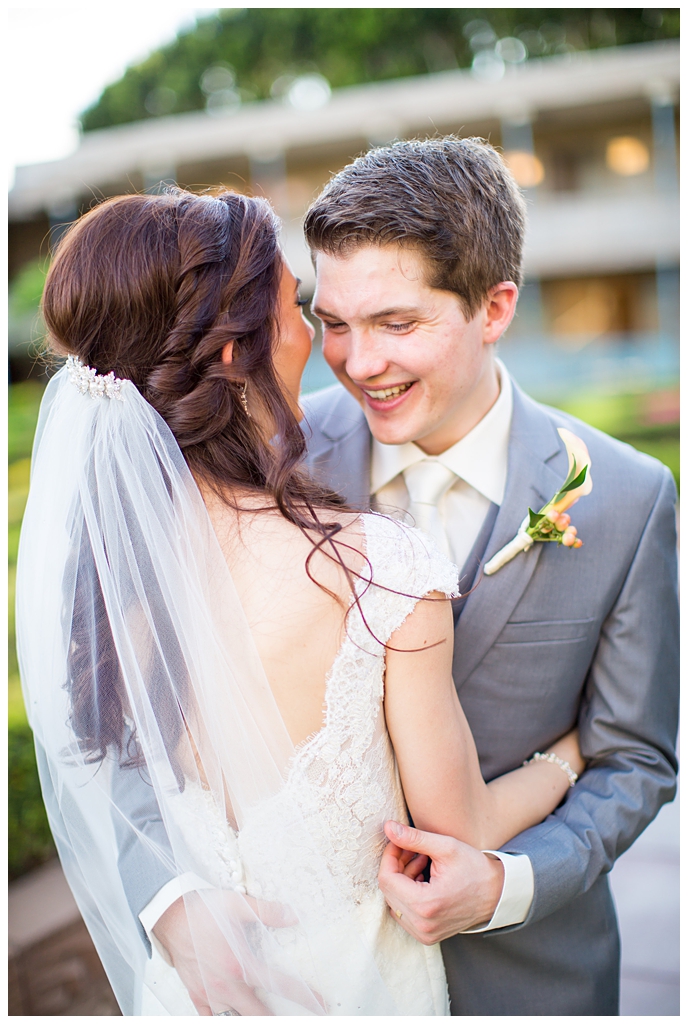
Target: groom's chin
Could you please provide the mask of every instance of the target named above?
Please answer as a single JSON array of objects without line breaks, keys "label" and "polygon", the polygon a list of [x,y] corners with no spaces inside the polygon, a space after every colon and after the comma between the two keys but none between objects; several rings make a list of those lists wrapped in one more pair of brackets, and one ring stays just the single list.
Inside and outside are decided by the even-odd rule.
[{"label": "groom's chin", "polygon": [[369,408],[363,399],[361,403],[363,408],[369,428],[374,438],[382,444],[393,445],[401,445],[415,439],[414,425],[401,417],[392,419],[382,416]]}]

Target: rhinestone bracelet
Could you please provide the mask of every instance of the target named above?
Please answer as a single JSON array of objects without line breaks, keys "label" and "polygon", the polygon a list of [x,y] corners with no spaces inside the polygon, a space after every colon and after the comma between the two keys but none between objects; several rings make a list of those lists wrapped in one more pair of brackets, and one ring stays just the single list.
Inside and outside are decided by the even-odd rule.
[{"label": "rhinestone bracelet", "polygon": [[573,770],[568,762],[560,758],[552,752],[545,754],[540,752],[536,752],[531,759],[523,762],[523,767],[538,761],[545,761],[556,765],[564,771],[568,778],[570,788],[574,786],[579,776]]}]

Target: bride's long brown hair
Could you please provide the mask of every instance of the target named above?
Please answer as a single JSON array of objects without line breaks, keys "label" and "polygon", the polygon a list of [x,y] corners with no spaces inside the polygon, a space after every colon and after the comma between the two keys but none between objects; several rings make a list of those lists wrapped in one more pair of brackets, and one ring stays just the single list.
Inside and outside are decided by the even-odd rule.
[{"label": "bride's long brown hair", "polygon": [[[341,529],[330,513],[323,523],[318,511],[345,509],[343,498],[317,484],[298,468],[307,443],[275,371],[272,355],[277,341],[276,309],[282,266],[276,218],[267,201],[227,191],[201,196],[176,188],[159,195],[126,195],[103,202],[80,219],[61,239],[46,281],[42,307],[52,349],[60,354],[73,354],[103,375],[110,372],[132,382],[169,425],[192,472],[230,503],[237,488],[255,492],[314,541],[313,552]],[[121,752],[126,720],[117,662],[101,595],[77,584],[72,635],[80,634],[80,618],[97,621],[97,657],[78,643],[72,643],[68,680],[75,733],[94,760],[101,760],[112,745]],[[248,417],[242,401],[243,384],[268,415],[271,429],[265,430],[265,417]],[[222,362],[222,350],[229,341],[234,342],[232,363]]]},{"label": "bride's long brown hair", "polygon": [[[59,353],[72,353],[99,372],[131,380],[170,426],[192,472],[227,498],[229,488],[254,490],[272,499],[284,517],[300,526],[320,529],[316,507],[339,508],[344,504],[338,495],[319,486],[297,468],[305,452],[305,438],[278,379],[272,357],[277,338],[275,315],[282,265],[276,217],[267,201],[227,191],[201,196],[174,187],[161,195],[126,195],[103,202],[81,218],[61,240],[46,280],[42,306],[51,346]],[[247,417],[241,400],[244,382],[250,396],[268,411],[272,427],[268,437],[258,418]],[[222,362],[223,347],[234,341],[232,363]]]}]

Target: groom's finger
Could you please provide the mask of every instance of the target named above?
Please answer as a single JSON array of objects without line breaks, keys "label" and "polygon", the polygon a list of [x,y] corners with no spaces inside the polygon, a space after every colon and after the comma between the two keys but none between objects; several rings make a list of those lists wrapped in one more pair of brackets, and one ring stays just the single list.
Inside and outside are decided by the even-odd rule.
[{"label": "groom's finger", "polygon": [[380,865],[378,879],[379,886],[389,904],[396,908],[402,903],[407,907],[414,904],[416,900],[416,893],[420,883],[399,868],[391,867],[383,861]]},{"label": "groom's finger", "polygon": [[384,869],[385,873],[391,874],[403,872],[404,868],[401,858],[404,851],[391,842],[384,848],[381,859],[380,870]]},{"label": "groom's finger", "polygon": [[213,991],[211,998],[214,1008],[212,1015],[227,1013],[225,1012],[231,1008],[239,1015],[246,1016],[252,1015],[257,1016],[273,1016],[273,1012],[257,997],[253,989],[245,983],[238,982],[223,987],[219,986]]},{"label": "groom's finger", "polygon": [[417,854],[425,854],[435,861],[440,861],[453,853],[456,849],[457,841],[451,837],[427,832],[393,821],[387,821],[385,825],[385,833],[390,841],[404,850]]},{"label": "groom's finger", "polygon": [[[205,905],[212,910],[214,907],[220,915],[224,911],[230,915],[230,919],[250,924],[258,919],[263,925],[270,927],[287,927],[298,923],[298,918],[291,908],[279,903],[256,899],[249,895],[230,890],[203,890],[206,894],[204,898]],[[223,918],[219,916],[217,924],[221,924]]]},{"label": "groom's finger", "polygon": [[404,874],[408,877],[414,880],[418,879],[424,871],[430,859],[425,854],[419,854],[417,855],[413,855],[411,860],[405,865]]},{"label": "groom's finger", "polygon": [[419,856],[423,856],[407,850],[402,850],[400,854],[399,858],[401,865],[405,868],[413,861]]},{"label": "groom's finger", "polygon": [[243,900],[263,924],[269,927],[287,927],[298,923],[298,918],[291,908],[282,904],[256,899],[248,895],[243,895]]}]

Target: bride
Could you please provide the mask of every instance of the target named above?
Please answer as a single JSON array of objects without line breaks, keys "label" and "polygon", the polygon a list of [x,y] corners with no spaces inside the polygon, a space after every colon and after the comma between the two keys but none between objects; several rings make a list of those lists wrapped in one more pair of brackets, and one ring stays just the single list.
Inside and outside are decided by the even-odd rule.
[{"label": "bride", "polygon": [[[299,467],[305,446],[298,405],[299,381],[312,341],[295,280],[278,249],[278,226],[267,202],[228,192],[198,196],[176,189],[159,196],[129,195],[99,204],[63,236],[48,276],[42,305],[52,349],[68,359],[46,389],[34,447],[31,489],[19,548],[17,627],[21,672],[48,813],[63,867],[125,1015],[447,1015],[449,1010],[440,946],[424,947],[403,930],[376,886],[387,820],[409,821],[482,848],[497,847],[552,812],[567,792],[570,780],[557,764],[538,760],[486,785],[452,680],[452,619],[449,598],[458,596],[458,571],[420,532],[373,513],[357,514],[305,476]],[[148,934],[131,910],[139,880],[124,868],[132,848],[151,877],[194,879]],[[576,772],[584,768],[573,733],[551,749]],[[402,857],[407,874],[418,878],[425,862]],[[140,792],[156,809],[141,820]]]}]

